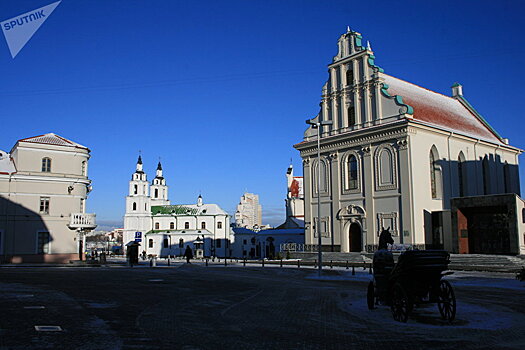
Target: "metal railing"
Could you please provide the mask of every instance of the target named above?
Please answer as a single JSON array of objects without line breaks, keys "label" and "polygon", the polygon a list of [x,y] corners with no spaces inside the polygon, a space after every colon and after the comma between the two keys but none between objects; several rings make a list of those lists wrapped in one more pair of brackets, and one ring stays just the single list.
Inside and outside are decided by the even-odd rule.
[{"label": "metal railing", "polygon": [[280,251],[297,252],[316,252],[319,250],[317,249],[318,245],[314,244],[289,243],[283,243],[281,244],[280,245]]}]

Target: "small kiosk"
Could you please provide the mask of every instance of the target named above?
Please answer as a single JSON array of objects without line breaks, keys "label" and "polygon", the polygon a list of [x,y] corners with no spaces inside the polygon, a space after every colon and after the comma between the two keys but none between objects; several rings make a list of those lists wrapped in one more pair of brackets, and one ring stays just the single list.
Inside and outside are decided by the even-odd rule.
[{"label": "small kiosk", "polygon": [[203,259],[204,257],[204,248],[203,250],[204,243],[203,239],[199,237],[197,237],[193,244],[194,244],[195,254],[195,258],[199,259]]},{"label": "small kiosk", "polygon": [[134,264],[138,264],[138,252],[140,244],[136,241],[132,241],[126,244],[127,249],[126,253],[128,262],[130,265]]}]

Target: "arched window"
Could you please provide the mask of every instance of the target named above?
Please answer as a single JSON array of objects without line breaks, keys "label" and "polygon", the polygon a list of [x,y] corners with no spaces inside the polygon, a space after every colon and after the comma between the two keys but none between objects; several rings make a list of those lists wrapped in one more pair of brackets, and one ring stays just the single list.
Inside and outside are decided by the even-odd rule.
[{"label": "arched window", "polygon": [[133,202],[132,206],[132,210],[135,211],[137,210],[137,206],[136,202]]},{"label": "arched window", "polygon": [[429,153],[429,157],[430,179],[431,195],[432,199],[437,199],[441,197],[441,169],[438,163],[439,155],[438,157],[437,149],[433,146]]},{"label": "arched window", "polygon": [[148,243],[148,247],[151,248],[153,248],[153,239],[149,239]]},{"label": "arched window", "polygon": [[358,153],[354,151],[349,151],[342,156],[341,168],[342,182],[342,194],[355,193],[359,191],[360,187],[360,159]]},{"label": "arched window", "polygon": [[163,248],[168,248],[169,246],[168,238],[164,238],[163,243]]},{"label": "arched window", "polygon": [[175,222],[170,222],[170,229],[173,230],[175,226],[174,223]]},{"label": "arched window", "polygon": [[222,222],[220,221],[217,222],[217,227],[218,229],[222,229]]},{"label": "arched window", "polygon": [[466,180],[465,171],[466,171],[465,164],[465,158],[462,152],[461,151],[458,157],[458,182],[459,196],[461,197],[465,196],[465,178]]},{"label": "arched window", "polygon": [[374,175],[376,186],[376,190],[380,191],[385,190],[392,190],[397,188],[397,169],[396,150],[389,142],[378,146],[374,153],[374,165],[375,163]]},{"label": "arched window", "polygon": [[510,193],[512,192],[510,174],[510,167],[508,163],[506,161],[503,167],[503,175],[504,189],[505,193]]},{"label": "arched window", "polygon": [[485,156],[482,162],[482,166],[483,184],[483,190],[485,195],[488,195],[490,191],[490,171],[488,158],[489,157]]},{"label": "arched window", "polygon": [[348,108],[348,112],[349,126],[355,126],[356,124],[356,119],[355,110],[354,106],[352,106]]},{"label": "arched window", "polygon": [[81,172],[82,176],[86,176],[87,174],[87,170],[86,172],[87,168],[87,163],[86,161],[82,161],[81,166]]},{"label": "arched window", "polygon": [[179,248],[183,248],[184,246],[184,240],[185,239],[181,238],[179,240]]},{"label": "arched window", "polygon": [[51,172],[51,159],[47,157],[43,157],[45,158],[42,158],[42,172]]},{"label": "arched window", "polygon": [[205,222],[201,222],[201,229],[206,229],[206,223]]},{"label": "arched window", "polygon": [[323,194],[328,192],[328,180],[327,165],[325,161],[321,159],[320,166],[320,187],[318,190],[318,172],[319,162],[314,163],[314,165],[312,168],[313,173],[312,175],[313,183],[312,183],[314,191],[313,191],[315,196],[319,193]]},{"label": "arched window", "polygon": [[158,221],[156,224],[155,222],[155,229],[158,230],[159,230],[160,225],[159,225]]},{"label": "arched window", "polygon": [[391,152],[389,149],[385,148],[381,151],[379,158],[380,170],[380,178],[381,184],[392,184],[393,182],[392,156]]},{"label": "arched window", "polygon": [[189,229],[190,225],[189,226],[189,222],[185,222],[185,229]]},{"label": "arched window", "polygon": [[154,193],[154,198],[158,198],[158,190],[159,189],[155,188]]},{"label": "arched window", "polygon": [[346,84],[349,85],[353,85],[353,78],[354,80],[353,70],[349,69],[346,73]]},{"label": "arched window", "polygon": [[358,187],[358,169],[357,160],[355,156],[356,155],[350,155],[348,159],[348,189],[357,189]]},{"label": "arched window", "polygon": [[135,184],[134,187],[134,194],[137,194],[138,192],[138,185]]}]

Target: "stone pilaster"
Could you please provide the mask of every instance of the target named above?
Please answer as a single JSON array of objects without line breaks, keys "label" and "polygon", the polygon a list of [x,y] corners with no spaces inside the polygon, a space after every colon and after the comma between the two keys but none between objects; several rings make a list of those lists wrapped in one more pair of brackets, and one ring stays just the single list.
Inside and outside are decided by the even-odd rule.
[{"label": "stone pilaster", "polygon": [[414,214],[413,201],[412,175],[410,164],[409,139],[408,137],[397,140],[399,159],[399,184],[401,196],[400,203],[400,233],[399,237],[400,243],[407,243],[414,244],[414,231],[413,233],[414,226],[413,219]]},{"label": "stone pilaster", "polygon": [[330,154],[330,160],[331,169],[330,173],[331,185],[331,218],[332,245],[341,244],[341,235],[340,226],[336,221],[335,217],[340,208],[340,199],[341,187],[340,178],[341,180],[340,171],[340,160],[337,152]]},{"label": "stone pilaster", "polygon": [[374,169],[373,158],[371,154],[371,145],[362,146],[361,152],[363,160],[363,169],[362,169],[364,193],[365,198],[364,203],[366,214],[366,221],[367,233],[364,244],[366,250],[368,246],[376,244],[375,223],[374,192]]},{"label": "stone pilaster", "polygon": [[353,95],[354,106],[356,119],[356,124],[361,124],[365,122],[366,121],[364,117],[361,112],[360,96],[359,85],[360,87],[359,80],[359,65],[357,60],[353,60],[352,62],[353,66],[354,78],[354,85],[352,89]]}]

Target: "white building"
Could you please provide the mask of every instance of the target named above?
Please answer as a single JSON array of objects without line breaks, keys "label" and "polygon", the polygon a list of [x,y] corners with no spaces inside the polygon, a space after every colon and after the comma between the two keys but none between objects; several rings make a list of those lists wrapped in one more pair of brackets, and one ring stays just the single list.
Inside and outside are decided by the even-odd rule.
[{"label": "white building", "polygon": [[296,227],[304,228],[304,201],[303,176],[294,176],[293,171],[293,167],[291,164],[287,171],[286,178],[287,176],[287,196],[285,200],[286,206],[286,216],[287,220],[284,224],[279,226],[278,228],[298,228]]},{"label": "white building", "polygon": [[162,173],[162,168],[159,162],[155,177],[150,185],[143,170],[142,158],[139,156],[136,169],[129,184],[129,194],[126,198],[126,212],[124,218],[123,245],[135,241],[140,243],[140,253],[162,257],[173,255],[182,255],[187,245],[194,248],[194,242],[203,242],[204,256],[217,256],[222,257],[231,255],[231,242],[233,238],[230,233],[230,216],[216,204],[205,204],[200,194],[196,204],[180,205],[171,205],[168,199],[168,187]]},{"label": "white building", "polygon": [[16,263],[27,262],[58,262],[62,263],[78,259],[82,256],[83,242],[81,233],[95,228],[95,214],[86,214],[86,198],[91,189],[91,182],[87,174],[90,150],[86,147],[50,132],[48,134],[18,140],[9,153],[0,150],[0,261]]},{"label": "white building", "polygon": [[233,255],[240,258],[275,258],[280,254],[282,258],[286,257],[286,252],[281,248],[297,250],[302,248],[305,242],[304,209],[303,178],[293,174],[293,167],[291,164],[286,172],[287,182],[287,193],[285,201],[286,205],[286,218],[284,223],[275,228],[256,230],[252,230],[242,227],[234,227],[235,239]]},{"label": "white building", "polygon": [[259,202],[259,196],[255,194],[249,193],[244,193],[241,197],[240,202],[237,206],[237,209],[235,215],[235,227],[242,227],[250,229],[259,228],[262,226],[262,208]]},{"label": "white building", "polygon": [[[445,96],[386,74],[375,63],[375,57],[370,45],[363,46],[361,34],[349,29],[338,40],[338,52],[329,65],[329,78],[322,88],[321,111],[311,122],[331,121],[332,125],[321,126],[321,159],[319,164],[317,153],[317,129],[312,126],[306,130],[303,141],[295,145],[303,157],[305,198],[306,244],[317,244],[318,238],[315,227],[319,227],[323,249],[335,251],[372,251],[376,249],[381,228],[390,227],[396,243],[419,248],[444,248],[454,252],[519,254],[525,252],[523,233],[525,229],[522,211],[524,204],[519,195],[518,155],[523,151],[509,145],[508,140],[499,135],[463,96],[461,84],[452,85],[452,96]],[[321,219],[317,223],[318,195],[321,199]],[[317,183],[318,168],[321,172],[319,189]],[[491,209],[491,200],[497,208]],[[454,200],[460,197],[470,200]],[[484,214],[476,214],[482,209]]]}]

